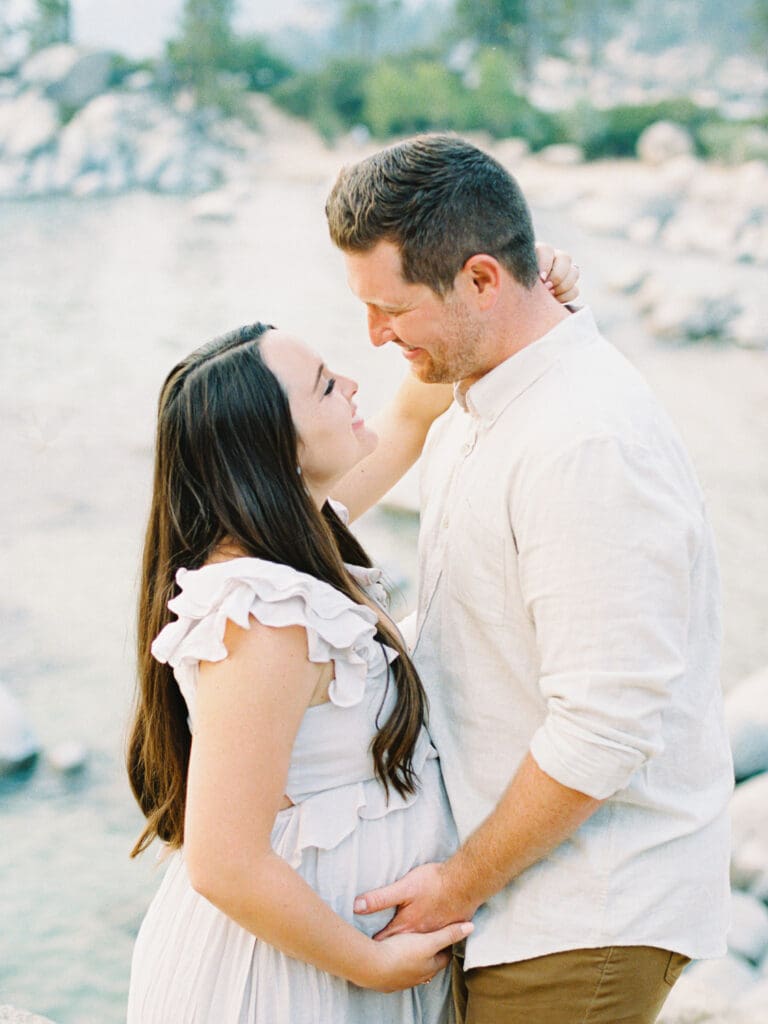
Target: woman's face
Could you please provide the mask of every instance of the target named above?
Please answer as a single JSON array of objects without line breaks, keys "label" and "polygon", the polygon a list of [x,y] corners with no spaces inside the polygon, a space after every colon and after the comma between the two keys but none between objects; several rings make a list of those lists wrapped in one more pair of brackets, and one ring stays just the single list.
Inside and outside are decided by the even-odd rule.
[{"label": "woman's face", "polygon": [[264,361],[283,386],[288,396],[292,416],[299,438],[299,464],[306,484],[319,503],[323,502],[335,484],[363,458],[374,450],[378,440],[376,434],[367,428],[355,405],[354,397],[358,389],[357,382],[328,370],[319,356],[300,340],[280,330],[271,330],[263,337],[260,348]]}]

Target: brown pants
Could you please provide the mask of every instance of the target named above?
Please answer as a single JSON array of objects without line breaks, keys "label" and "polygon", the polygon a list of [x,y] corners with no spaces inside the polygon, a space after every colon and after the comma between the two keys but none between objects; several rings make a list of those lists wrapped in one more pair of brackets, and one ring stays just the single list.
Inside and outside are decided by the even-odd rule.
[{"label": "brown pants", "polygon": [[459,1024],[653,1024],[674,984],[689,960],[680,954],[648,946],[618,946],[568,951],[539,957],[515,963],[463,970],[463,958],[453,957],[453,990]]}]

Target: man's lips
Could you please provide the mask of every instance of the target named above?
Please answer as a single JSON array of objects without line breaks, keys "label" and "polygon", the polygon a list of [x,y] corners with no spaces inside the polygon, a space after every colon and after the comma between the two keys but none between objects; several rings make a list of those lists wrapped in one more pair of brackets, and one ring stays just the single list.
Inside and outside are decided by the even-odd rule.
[{"label": "man's lips", "polygon": [[403,357],[409,360],[412,360],[418,357],[424,350],[420,348],[413,348],[402,346],[401,345]]}]

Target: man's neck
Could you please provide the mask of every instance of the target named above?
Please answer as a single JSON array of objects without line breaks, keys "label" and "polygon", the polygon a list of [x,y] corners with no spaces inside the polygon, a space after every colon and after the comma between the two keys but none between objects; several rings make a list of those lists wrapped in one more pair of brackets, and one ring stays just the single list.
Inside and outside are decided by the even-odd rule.
[{"label": "man's neck", "polygon": [[553,297],[540,281],[530,290],[519,287],[510,292],[503,307],[498,310],[497,333],[496,343],[492,348],[491,358],[481,371],[459,382],[459,386],[463,394],[474,383],[512,356],[537,341],[571,315],[570,311]]}]

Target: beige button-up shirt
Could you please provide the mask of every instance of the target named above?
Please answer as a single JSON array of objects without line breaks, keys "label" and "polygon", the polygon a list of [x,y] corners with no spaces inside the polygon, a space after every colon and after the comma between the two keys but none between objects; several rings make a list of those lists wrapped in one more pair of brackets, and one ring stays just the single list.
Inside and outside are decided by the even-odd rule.
[{"label": "beige button-up shirt", "polygon": [[509,884],[478,911],[466,951],[466,968],[515,961],[562,950],[618,944],[659,946],[697,958],[724,954],[728,915],[729,801],[732,773],[719,684],[719,584],[713,541],[698,483],[675,429],[636,371],[599,333],[586,307],[480,379],[433,425],[422,462],[422,512],[416,662],[431,700],[430,731],[439,752],[449,798],[462,841],[490,814],[529,749],[540,768],[561,784],[607,801],[569,840]]}]

